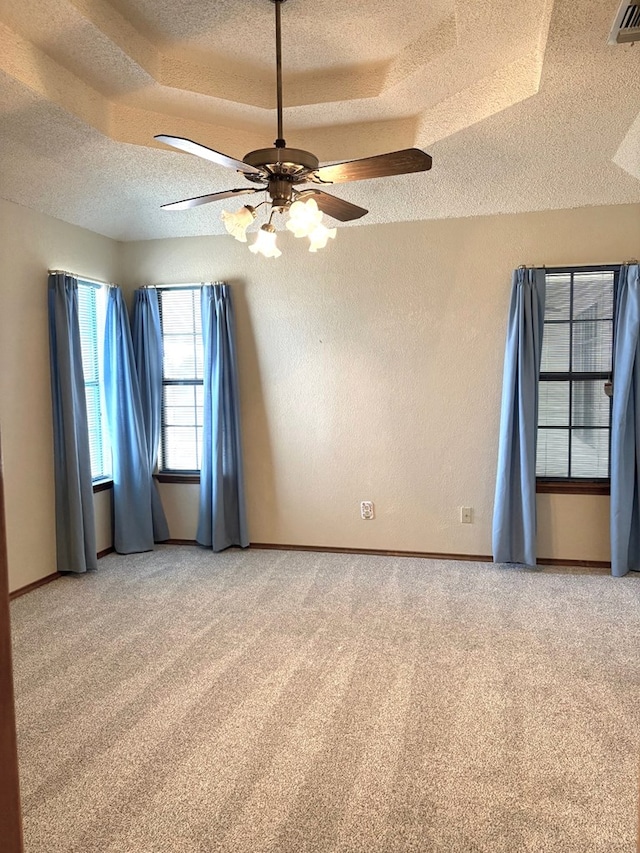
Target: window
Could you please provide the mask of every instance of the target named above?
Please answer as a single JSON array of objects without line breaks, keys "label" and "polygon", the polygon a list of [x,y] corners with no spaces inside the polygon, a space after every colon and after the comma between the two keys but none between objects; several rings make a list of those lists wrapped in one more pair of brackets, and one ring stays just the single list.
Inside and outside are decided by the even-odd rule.
[{"label": "window", "polygon": [[619,266],[548,270],[546,274],[546,298],[540,379],[537,445],[537,476],[542,479],[560,481],[606,481],[609,476],[609,461],[611,401],[605,390],[605,385],[612,377],[613,327],[615,300]]},{"label": "window", "polygon": [[112,474],[111,465],[111,452],[108,436],[103,381],[103,353],[106,310],[108,287],[79,279],[78,284],[78,309],[82,358],[89,436],[92,478],[95,481],[110,478]]},{"label": "window", "polygon": [[203,409],[203,350],[201,316],[200,285],[176,288],[164,288],[158,290],[163,344],[163,392],[160,460],[159,467],[162,472],[185,473],[199,472],[201,465]]}]

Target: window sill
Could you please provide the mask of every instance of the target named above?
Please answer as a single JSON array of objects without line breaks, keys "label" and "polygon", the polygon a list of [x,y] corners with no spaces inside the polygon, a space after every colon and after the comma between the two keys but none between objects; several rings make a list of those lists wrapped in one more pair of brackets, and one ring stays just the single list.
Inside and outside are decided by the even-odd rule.
[{"label": "window sill", "polygon": [[93,482],[93,493],[95,494],[104,491],[113,489],[113,480],[109,479],[106,479]]},{"label": "window sill", "polygon": [[577,494],[610,495],[610,483],[607,481],[586,481],[582,482],[578,480],[568,481],[557,481],[537,480],[536,487],[536,493],[569,494]]},{"label": "window sill", "polygon": [[199,473],[192,474],[166,473],[155,473],[154,477],[158,482],[163,483],[192,484],[200,484],[200,477]]}]

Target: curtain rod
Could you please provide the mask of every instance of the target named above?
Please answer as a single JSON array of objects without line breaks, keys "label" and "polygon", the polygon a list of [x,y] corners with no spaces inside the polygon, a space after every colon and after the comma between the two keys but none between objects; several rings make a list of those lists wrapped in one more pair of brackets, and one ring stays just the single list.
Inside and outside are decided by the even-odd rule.
[{"label": "curtain rod", "polygon": [[167,284],[155,284],[141,286],[139,289],[155,289],[159,290],[166,289],[194,288],[208,284],[223,284],[227,283],[221,280],[216,280],[218,281],[185,283]]},{"label": "curtain rod", "polygon": [[205,283],[203,282],[194,282],[190,283],[166,284],[156,284],[144,285],[139,289],[149,289],[160,290],[164,289],[193,288],[201,286]]},{"label": "curtain rod", "polygon": [[48,269],[49,274],[60,274],[69,275],[84,282],[98,286],[118,287],[114,283],[105,281],[82,275],[77,274],[68,270]]},{"label": "curtain rod", "polygon": [[[638,260],[634,258],[626,261],[621,262],[598,264],[572,264],[554,265],[548,269],[561,269],[565,268],[578,269],[601,269],[620,266],[625,266],[638,264]],[[517,269],[533,269],[537,268],[544,269],[548,268],[546,263],[539,267],[533,264],[529,265],[522,264],[517,267]]]}]

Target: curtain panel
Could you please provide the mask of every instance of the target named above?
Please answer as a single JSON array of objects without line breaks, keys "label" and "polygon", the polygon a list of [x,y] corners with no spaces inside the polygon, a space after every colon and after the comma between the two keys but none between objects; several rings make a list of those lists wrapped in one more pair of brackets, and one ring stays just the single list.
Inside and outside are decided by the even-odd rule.
[{"label": "curtain panel", "polygon": [[113,477],[113,495],[114,545],[116,552],[125,554],[152,550],[154,543],[152,512],[152,479],[137,375],[128,316],[120,288],[110,287],[106,314],[104,356],[104,379],[107,415],[112,451]]},{"label": "curtain panel", "polygon": [[56,271],[48,276],[48,303],[54,454],[56,533],[57,571],[82,573],[97,568],[97,557],[90,450],[78,313],[78,283],[76,277]]},{"label": "curtain panel", "polygon": [[199,516],[196,538],[199,543],[218,552],[232,545],[246,547],[249,543],[246,518],[240,426],[238,379],[236,357],[234,317],[230,288],[226,283],[202,286],[201,298],[204,357],[204,376],[203,452],[201,466]]},{"label": "curtain panel", "polygon": [[538,406],[538,385],[541,359],[546,285],[544,269],[529,269],[519,268],[513,274],[505,353],[496,487],[493,522],[493,554],[495,562],[536,564],[536,453]]},{"label": "curtain panel", "polygon": [[[162,386],[163,353],[158,295],[154,288],[142,288],[135,290],[132,327],[132,341],[139,387],[149,469],[152,475],[156,468],[161,428]],[[166,541],[169,537],[169,530],[156,483],[151,476],[151,505],[154,541],[159,542]]]},{"label": "curtain panel", "polygon": [[640,570],[640,291],[638,263],[621,267],[617,298],[613,368],[614,386],[612,410],[610,508],[612,576],[620,577],[632,570]]}]

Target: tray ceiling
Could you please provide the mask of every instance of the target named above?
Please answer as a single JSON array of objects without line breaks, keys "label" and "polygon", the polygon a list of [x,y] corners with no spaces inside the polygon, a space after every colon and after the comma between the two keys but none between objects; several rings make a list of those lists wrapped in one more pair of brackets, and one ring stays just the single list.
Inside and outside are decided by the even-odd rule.
[{"label": "tray ceiling", "polygon": [[[606,42],[618,4],[609,0],[393,0],[386,4],[363,0],[337,6],[323,0],[287,0],[282,9],[286,143],[313,151],[323,163],[366,156],[413,145],[429,150],[435,161],[431,173],[338,186],[332,192],[372,211],[361,224],[640,201],[640,45],[610,46]],[[0,196],[121,240],[224,232],[219,219],[223,203],[183,212],[159,211],[160,203],[238,186],[236,174],[156,144],[152,136],[162,133],[185,136],[241,159],[249,150],[271,146],[276,135],[273,4],[265,0],[45,0],[23,4],[0,0]]]}]

